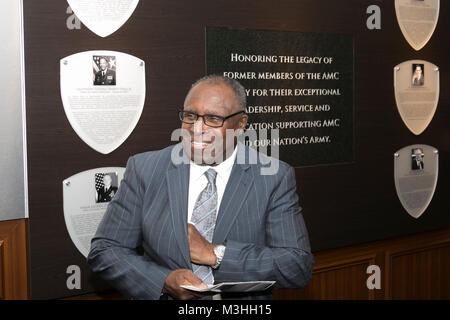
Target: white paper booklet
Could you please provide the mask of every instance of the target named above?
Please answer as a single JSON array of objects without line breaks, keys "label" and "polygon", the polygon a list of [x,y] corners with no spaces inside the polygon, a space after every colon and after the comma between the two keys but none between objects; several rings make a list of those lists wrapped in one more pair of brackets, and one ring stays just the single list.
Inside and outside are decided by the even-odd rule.
[{"label": "white paper booklet", "polygon": [[268,289],[274,285],[276,281],[250,281],[246,282],[225,282],[213,285],[208,285],[208,288],[202,289],[194,286],[186,285],[181,285],[183,288],[194,291],[199,292],[218,292],[216,293],[225,292],[250,292],[263,291]]}]

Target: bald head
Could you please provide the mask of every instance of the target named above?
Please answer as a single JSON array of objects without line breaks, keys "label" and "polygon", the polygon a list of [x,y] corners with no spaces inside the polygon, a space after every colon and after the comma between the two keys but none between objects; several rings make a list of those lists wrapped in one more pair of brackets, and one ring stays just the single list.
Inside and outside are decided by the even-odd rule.
[{"label": "bald head", "polygon": [[225,85],[231,89],[236,98],[237,102],[238,110],[245,110],[246,104],[246,97],[245,88],[237,81],[233,79],[219,75],[213,75],[209,75],[205,76],[193,83],[189,92],[186,98],[186,100],[193,88],[200,84],[206,84],[214,86],[215,85]]}]

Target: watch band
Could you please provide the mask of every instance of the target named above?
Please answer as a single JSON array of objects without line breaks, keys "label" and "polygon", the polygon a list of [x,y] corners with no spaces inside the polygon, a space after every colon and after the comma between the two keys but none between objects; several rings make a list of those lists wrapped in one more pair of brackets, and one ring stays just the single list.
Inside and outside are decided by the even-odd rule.
[{"label": "watch band", "polygon": [[211,266],[211,268],[216,269],[219,267],[223,259],[226,247],[223,245],[216,245],[213,250],[215,255],[216,255],[216,259],[215,264]]}]

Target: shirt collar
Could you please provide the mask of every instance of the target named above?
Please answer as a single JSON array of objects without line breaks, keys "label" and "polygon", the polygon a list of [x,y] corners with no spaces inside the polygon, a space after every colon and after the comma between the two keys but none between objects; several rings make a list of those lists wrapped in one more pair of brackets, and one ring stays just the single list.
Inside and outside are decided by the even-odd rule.
[{"label": "shirt collar", "polygon": [[220,178],[224,180],[228,177],[237,155],[238,146],[236,146],[231,156],[221,163],[216,166],[200,165],[195,164],[191,159],[190,164],[190,181],[194,181],[200,178],[207,170],[211,168],[215,170]]}]

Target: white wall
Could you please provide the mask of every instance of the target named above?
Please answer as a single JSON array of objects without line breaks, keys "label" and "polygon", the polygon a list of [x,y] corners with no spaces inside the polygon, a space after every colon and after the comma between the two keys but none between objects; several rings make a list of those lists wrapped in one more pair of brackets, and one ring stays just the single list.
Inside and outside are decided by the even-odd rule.
[{"label": "white wall", "polygon": [[27,217],[26,192],[26,186],[24,168],[24,135],[22,93],[24,88],[22,78],[22,57],[21,53],[22,43],[22,24],[21,20],[22,0],[0,0],[0,124],[0,220],[7,220]]}]

